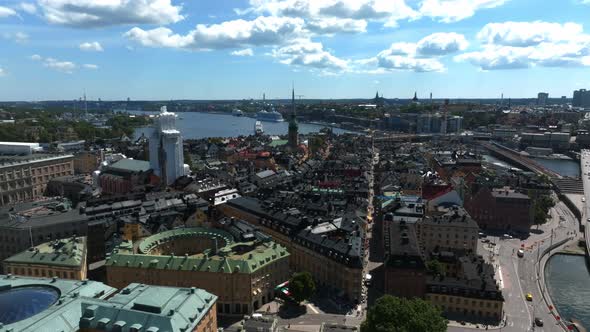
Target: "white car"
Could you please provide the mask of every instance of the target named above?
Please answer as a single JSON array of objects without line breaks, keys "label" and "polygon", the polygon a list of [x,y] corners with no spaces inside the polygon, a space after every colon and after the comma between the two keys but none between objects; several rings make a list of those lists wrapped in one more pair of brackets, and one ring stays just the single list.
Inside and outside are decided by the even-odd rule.
[{"label": "white car", "polygon": [[524,251],[523,249],[519,249],[517,253],[517,256],[522,258],[524,255]]}]

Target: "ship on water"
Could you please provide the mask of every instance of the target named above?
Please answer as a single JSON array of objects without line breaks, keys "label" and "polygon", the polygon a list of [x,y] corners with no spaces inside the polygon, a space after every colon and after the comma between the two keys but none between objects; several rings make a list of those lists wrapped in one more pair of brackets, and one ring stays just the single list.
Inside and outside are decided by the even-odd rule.
[{"label": "ship on water", "polygon": [[240,117],[244,115],[243,111],[242,111],[238,109],[234,109],[232,112],[233,117],[234,116],[236,116]]},{"label": "ship on water", "polygon": [[275,122],[283,122],[284,120],[281,114],[278,112],[274,110],[268,111],[263,110],[256,113],[256,119],[260,121]]},{"label": "ship on water", "polygon": [[261,121],[256,121],[255,124],[255,134],[258,135],[262,135],[263,133],[263,126]]}]

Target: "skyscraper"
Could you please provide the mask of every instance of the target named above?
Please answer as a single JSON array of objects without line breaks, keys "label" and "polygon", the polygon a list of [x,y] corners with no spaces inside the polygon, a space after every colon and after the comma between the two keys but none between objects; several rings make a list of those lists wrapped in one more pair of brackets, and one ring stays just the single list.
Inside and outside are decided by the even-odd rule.
[{"label": "skyscraper", "polygon": [[546,106],[547,101],[549,97],[549,94],[544,92],[540,92],[538,93],[537,104],[539,106]]},{"label": "skyscraper", "polygon": [[292,92],[292,108],[291,117],[289,122],[288,133],[288,143],[289,147],[293,150],[296,150],[298,146],[298,126],[296,118],[295,96],[294,89],[293,87]]},{"label": "skyscraper", "polygon": [[575,90],[573,95],[572,106],[577,107],[590,107],[590,90],[582,89],[578,90]]},{"label": "skyscraper", "polygon": [[150,165],[156,175],[160,177],[163,184],[168,185],[172,184],[177,179],[185,174],[184,169],[183,143],[181,134],[176,128],[176,113],[168,112],[166,106],[163,106],[156,124],[154,132],[149,140],[149,149]]}]

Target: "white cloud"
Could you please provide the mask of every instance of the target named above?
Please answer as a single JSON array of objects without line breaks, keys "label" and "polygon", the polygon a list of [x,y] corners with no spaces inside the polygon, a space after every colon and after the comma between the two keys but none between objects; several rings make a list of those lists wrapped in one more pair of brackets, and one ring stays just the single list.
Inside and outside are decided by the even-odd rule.
[{"label": "white cloud", "polygon": [[85,42],[79,45],[80,50],[85,51],[103,52],[103,48],[99,42],[95,41],[93,42]]},{"label": "white cloud", "polygon": [[351,19],[329,18],[320,18],[322,19],[307,20],[306,23],[305,28],[314,33],[320,35],[330,35],[338,33],[359,33],[366,32],[367,24],[366,20]]},{"label": "white cloud", "polygon": [[105,0],[101,1],[91,0],[37,0],[46,20],[50,23],[78,27],[97,27],[117,25],[144,24],[167,24],[179,22],[185,18],[180,13],[183,6],[176,6],[171,3],[171,0]]},{"label": "white cloud", "polygon": [[97,70],[99,68],[98,65],[92,64],[83,64],[83,68],[94,70]]},{"label": "white cloud", "polygon": [[74,63],[69,61],[62,61],[52,58],[45,58],[44,61],[43,65],[46,67],[65,73],[70,74],[74,73],[73,72],[77,67],[78,66]]},{"label": "white cloud", "polygon": [[340,72],[348,70],[348,61],[339,58],[333,55],[329,52],[323,49],[323,45],[318,42],[314,42],[308,39],[299,39],[290,44],[273,50],[272,56],[278,59],[283,64],[319,69],[328,72]]},{"label": "white cloud", "polygon": [[419,17],[419,13],[406,4],[404,0],[250,0],[251,7],[246,10],[237,12],[242,14],[254,12],[269,14],[275,16],[282,16],[302,18],[315,22],[325,19],[331,18],[336,19],[346,19],[358,21],[365,21],[369,20],[382,22],[387,26],[396,26],[398,20],[411,19],[415,19]]},{"label": "white cloud", "polygon": [[26,43],[28,41],[29,37],[29,35],[23,32],[17,32],[13,33],[5,33],[1,35],[6,39],[12,40],[17,43],[22,44]]},{"label": "white cloud", "polygon": [[272,46],[282,44],[305,34],[302,19],[285,17],[266,17],[262,16],[250,21],[239,19],[218,24],[208,25],[199,24],[185,35],[180,35],[167,28],[161,27],[150,30],[145,30],[135,27],[124,34],[124,36],[144,46],[178,48],[196,50],[205,50],[261,46]]},{"label": "white cloud", "polygon": [[380,52],[373,58],[359,60],[355,61],[361,72],[377,74],[386,73],[393,70],[406,70],[418,72],[442,72],[446,70],[445,66],[441,61],[441,57],[467,48],[468,43],[463,35],[455,33],[434,33],[423,38],[419,41],[415,43],[403,42],[395,42],[387,49]]},{"label": "white cloud", "polygon": [[16,11],[10,8],[2,6],[0,6],[0,18],[2,18],[11,16],[15,16],[17,15]]},{"label": "white cloud", "polygon": [[19,6],[21,10],[31,15],[36,13],[37,12],[37,8],[35,4],[34,3],[22,2]]},{"label": "white cloud", "polygon": [[478,10],[493,8],[503,5],[510,0],[423,0],[419,9],[420,14],[440,21],[446,23],[456,22],[473,16]]},{"label": "white cloud", "polygon": [[1,67],[0,68],[0,77],[5,76],[6,74],[5,70]]},{"label": "white cloud", "polygon": [[231,55],[236,56],[253,56],[254,54],[253,50],[251,48],[247,48],[247,49],[238,50],[231,52]]},{"label": "white cloud", "polygon": [[531,64],[528,58],[531,52],[531,48],[524,48],[505,46],[493,46],[489,45],[484,47],[482,51],[470,52],[456,56],[455,61],[467,61],[476,66],[479,66],[482,70],[515,69],[528,68]]},{"label": "white cloud", "polygon": [[441,72],[445,70],[444,66],[438,59],[430,58],[420,59],[422,58],[415,58],[408,56],[379,54],[377,57],[377,67],[389,70],[409,70],[417,72]]},{"label": "white cloud", "polygon": [[515,22],[493,23],[486,24],[476,36],[484,42],[490,44],[521,47],[537,45],[544,42],[555,42],[566,41],[581,35],[583,31],[582,25],[575,23],[564,23],[564,24],[537,21],[533,22]]},{"label": "white cloud", "polygon": [[478,34],[478,38],[484,43],[480,50],[459,55],[455,57],[456,61],[466,61],[484,70],[515,69],[538,66],[551,67],[571,67],[590,66],[590,35],[584,34],[582,26],[574,23],[566,23],[562,24],[537,21],[535,22],[515,22],[493,23],[485,25]]},{"label": "white cloud", "polygon": [[74,70],[78,68],[76,64],[70,61],[63,61],[53,58],[49,57],[45,58],[37,54],[30,56],[31,61],[32,60],[41,62],[45,67],[61,72],[69,74],[72,74]]},{"label": "white cloud", "polygon": [[469,44],[463,35],[455,33],[434,33],[424,38],[417,43],[417,52],[424,56],[435,56],[444,55],[464,50],[468,47]]}]

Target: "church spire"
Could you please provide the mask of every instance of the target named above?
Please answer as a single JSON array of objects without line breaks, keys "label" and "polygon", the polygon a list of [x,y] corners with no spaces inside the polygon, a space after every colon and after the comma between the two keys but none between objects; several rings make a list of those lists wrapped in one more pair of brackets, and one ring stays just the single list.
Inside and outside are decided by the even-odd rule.
[{"label": "church spire", "polygon": [[297,149],[298,145],[298,126],[296,118],[296,112],[295,97],[294,86],[293,84],[292,93],[292,103],[291,118],[289,122],[288,133],[288,143],[290,148],[294,151]]}]

